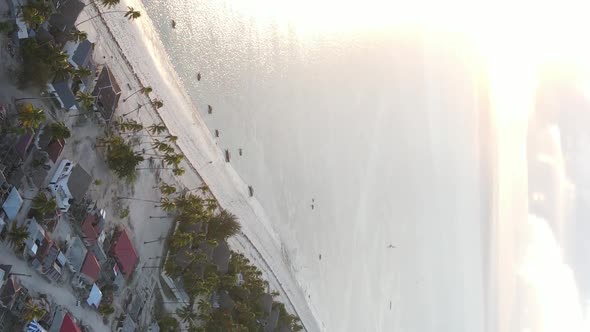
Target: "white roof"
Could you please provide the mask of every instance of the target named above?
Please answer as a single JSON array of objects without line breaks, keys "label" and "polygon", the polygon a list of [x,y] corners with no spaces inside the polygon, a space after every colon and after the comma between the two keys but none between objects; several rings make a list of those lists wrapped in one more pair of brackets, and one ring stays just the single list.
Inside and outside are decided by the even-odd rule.
[{"label": "white roof", "polygon": [[28,29],[25,22],[23,20],[20,16],[16,18],[16,22],[18,29],[18,30],[17,34],[19,39],[25,39],[29,37],[28,34]]},{"label": "white roof", "polygon": [[87,300],[87,304],[96,308],[98,308],[100,304],[102,297],[102,293],[96,284],[93,284],[91,291]]},{"label": "white roof", "polygon": [[26,328],[26,332],[46,332],[46,330],[35,320],[33,320],[27,324]]},{"label": "white roof", "polygon": [[13,186],[9,195],[5,201],[2,207],[6,214],[9,220],[14,220],[16,217],[22,205],[23,201],[17,189]]}]

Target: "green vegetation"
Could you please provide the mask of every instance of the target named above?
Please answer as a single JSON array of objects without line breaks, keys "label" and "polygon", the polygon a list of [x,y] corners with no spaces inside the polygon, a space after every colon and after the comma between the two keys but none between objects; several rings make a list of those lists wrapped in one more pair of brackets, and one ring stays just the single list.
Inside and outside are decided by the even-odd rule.
[{"label": "green vegetation", "polygon": [[32,209],[33,209],[32,213],[38,222],[43,223],[45,216],[51,213],[55,213],[58,207],[54,197],[48,198],[46,194],[42,192],[39,192],[32,201]]},{"label": "green vegetation", "polygon": [[79,42],[86,40],[87,40],[88,35],[86,32],[75,29],[76,30],[71,31],[70,34],[70,38],[72,41]]},{"label": "green vegetation", "polygon": [[[164,266],[166,273],[172,277],[181,279],[190,298],[190,303],[176,311],[181,321],[188,324],[193,330],[216,331],[260,331],[260,322],[267,316],[259,304],[261,298],[267,295],[268,284],[262,277],[262,273],[241,254],[232,251],[227,272],[222,274],[206,252],[225,242],[230,237],[239,233],[240,226],[235,216],[219,207],[212,197],[204,198],[190,192],[180,191],[168,184],[162,183],[159,187],[166,201],[172,202],[176,209],[170,211],[179,226],[169,240],[169,254]],[[208,299],[213,293],[217,293],[226,291],[234,303],[234,310],[213,309]],[[288,314],[281,303],[274,302],[273,307],[278,308],[280,324],[294,331],[300,330],[301,326],[297,317]],[[243,281],[238,284],[238,273]],[[196,303],[198,311],[198,318],[194,307]],[[198,297],[204,298],[195,303]],[[208,193],[205,187],[202,193]],[[197,324],[197,319],[202,324]]]},{"label": "green vegetation", "polygon": [[[138,19],[141,15],[142,14],[138,11],[134,10],[134,8],[128,6],[128,10],[118,10],[106,11],[80,22],[75,25],[76,27],[84,23],[94,19],[102,15],[116,13],[124,13],[124,17],[131,21]],[[102,0],[103,4],[106,2],[112,2],[107,0]]]},{"label": "green vegetation", "polygon": [[143,94],[147,96],[153,91],[151,87],[149,86],[145,87],[143,87],[138,90],[134,92],[130,95],[123,99],[123,102],[125,102],[132,96],[138,93],[139,93]]},{"label": "green vegetation", "polygon": [[99,313],[105,317],[109,316],[110,315],[115,312],[115,310],[113,306],[109,304],[104,303],[100,305],[98,309]]},{"label": "green vegetation", "polygon": [[23,316],[23,320],[26,322],[30,322],[32,320],[38,320],[42,318],[42,317],[46,315],[46,310],[40,306],[37,302],[32,301],[28,301],[25,306],[25,311]]},{"label": "green vegetation", "polygon": [[76,101],[81,104],[87,110],[91,110],[94,103],[95,97],[89,93],[85,93],[79,90],[76,94]]},{"label": "green vegetation", "polygon": [[8,240],[12,245],[17,247],[20,248],[24,246],[24,242],[28,237],[28,231],[25,225],[18,227],[14,222],[7,234]]},{"label": "green vegetation", "polygon": [[94,185],[98,186],[102,185],[102,180],[98,179],[97,178],[94,182]]},{"label": "green vegetation", "polygon": [[49,6],[43,1],[35,0],[30,0],[28,4],[21,7],[22,13],[22,19],[30,28],[35,29],[47,20],[51,14],[51,10]]},{"label": "green vegetation", "polygon": [[110,169],[114,171],[119,178],[130,180],[134,180],[136,176],[136,167],[145,159],[140,153],[134,151],[132,146],[125,141],[121,136],[115,136],[107,140],[107,163]]},{"label": "green vegetation", "polygon": [[120,219],[123,219],[128,217],[130,213],[130,210],[128,206],[124,208],[120,211],[119,216]]},{"label": "green vegetation", "polygon": [[41,109],[35,108],[31,103],[27,103],[21,105],[18,112],[18,118],[22,127],[25,129],[34,129],[38,128],[40,124],[44,122],[46,118],[44,111]]},{"label": "green vegetation", "polygon": [[175,332],[180,331],[180,328],[179,323],[173,316],[169,315],[166,315],[157,320],[159,328],[163,332]]},{"label": "green vegetation", "polygon": [[3,21],[5,22],[0,22],[0,33],[4,33],[9,34],[15,31],[17,28],[16,24],[10,21]]},{"label": "green vegetation", "polygon": [[19,81],[21,88],[30,85],[43,88],[47,82],[54,77],[58,79],[63,79],[72,73],[73,69],[67,60],[69,56],[59,48],[55,47],[51,44],[46,44],[40,45],[34,38],[30,38],[23,41],[21,48],[22,62],[21,71],[19,75]]},{"label": "green vegetation", "polygon": [[48,128],[50,134],[53,139],[67,139],[71,137],[71,133],[69,129],[65,123],[63,122],[56,122],[51,124],[50,124]]}]

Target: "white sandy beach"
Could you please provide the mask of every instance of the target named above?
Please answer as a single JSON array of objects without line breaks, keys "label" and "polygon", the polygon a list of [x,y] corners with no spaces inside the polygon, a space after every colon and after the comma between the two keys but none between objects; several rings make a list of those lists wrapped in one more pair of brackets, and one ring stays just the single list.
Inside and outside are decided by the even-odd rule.
[{"label": "white sandy beach", "polygon": [[[198,173],[189,171],[177,181],[189,188],[198,187],[202,182],[201,177],[224,208],[236,215],[241,222],[243,235],[230,239],[229,243],[232,249],[243,253],[262,270],[272,289],[280,292],[279,300],[285,303],[289,311],[297,313],[308,331],[318,331],[319,328],[300,288],[287,267],[281,255],[282,251],[276,236],[272,231],[264,212],[256,200],[249,197],[247,187],[230,165],[226,163],[210,132],[190,102],[168,60],[159,51],[161,47],[148,16],[143,16],[135,22],[128,22],[117,15],[104,15],[110,28],[143,85],[153,87],[152,97],[162,99],[165,106],[158,112],[171,133],[179,136],[178,145]],[[98,64],[107,64],[113,71],[125,95],[137,90],[140,86],[130,69],[122,58],[117,45],[111,38],[105,26],[98,18],[78,27],[89,33],[89,40],[96,43],[95,59]],[[149,215],[159,215],[140,205],[130,202],[132,228],[143,265],[148,257],[160,255],[162,243],[142,245],[143,241],[153,240],[167,233],[169,225],[162,221],[149,219]],[[144,180],[142,175],[135,186],[134,197],[154,199],[153,180]],[[143,108],[136,119],[146,125],[160,121],[154,111]],[[118,112],[121,114],[146,101],[139,94],[124,103],[120,103]],[[134,1],[124,1],[120,6],[130,5],[142,11],[141,3]],[[80,21],[96,12],[89,6],[80,17]],[[185,165],[188,171],[191,166]]]}]

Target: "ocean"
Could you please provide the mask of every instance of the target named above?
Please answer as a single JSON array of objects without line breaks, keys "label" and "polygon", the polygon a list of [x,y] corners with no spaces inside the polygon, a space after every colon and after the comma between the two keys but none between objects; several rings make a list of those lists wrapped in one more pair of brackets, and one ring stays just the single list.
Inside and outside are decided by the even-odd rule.
[{"label": "ocean", "polygon": [[[460,34],[413,26],[395,27],[376,25],[329,25],[290,16],[282,10],[263,10],[258,1],[142,0],[144,15],[136,24],[151,43],[147,48],[150,57],[171,63],[153,68],[161,73],[174,71],[181,83],[157,82],[157,74],[138,73],[150,83],[168,85],[169,93],[154,91],[166,101],[162,116],[181,138],[180,145],[225,207],[245,221],[245,230],[290,294],[295,306],[310,311],[303,319],[309,331],[484,331],[486,322],[487,230],[489,226],[490,160],[489,112],[478,55],[468,38]],[[133,37],[124,37],[127,22],[112,25],[127,52],[133,52]],[[232,157],[229,164],[220,162],[226,149]],[[252,186],[255,198],[248,198],[247,187]],[[143,61],[138,53],[131,61]]]}]

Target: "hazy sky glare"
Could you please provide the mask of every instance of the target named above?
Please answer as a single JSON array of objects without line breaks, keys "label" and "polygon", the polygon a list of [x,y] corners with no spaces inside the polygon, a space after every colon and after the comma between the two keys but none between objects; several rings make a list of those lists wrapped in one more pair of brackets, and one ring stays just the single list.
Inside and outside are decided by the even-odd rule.
[{"label": "hazy sky glare", "polygon": [[[283,249],[317,313],[326,322],[328,331],[358,331],[369,324],[377,330],[420,330],[477,331],[484,320],[491,331],[582,331],[585,318],[585,301],[571,260],[564,252],[570,239],[554,229],[570,228],[572,199],[579,187],[564,170],[561,126],[555,126],[555,117],[545,117],[554,124],[531,127],[530,115],[552,101],[537,104],[539,79],[545,61],[575,66],[574,90],[586,87],[588,50],[585,42],[587,5],[585,1],[499,1],[455,1],[450,4],[439,1],[272,1],[268,0],[195,2],[151,2],[154,17],[170,6],[170,11],[158,23],[177,69],[189,83],[197,69],[210,75],[198,86],[189,86],[197,103],[215,104],[215,116],[207,119],[210,128],[223,128],[219,145],[235,149],[245,147],[246,157],[231,162],[241,175],[256,187],[256,195],[273,219],[284,244]],[[488,73],[492,109],[498,122],[495,197],[491,235],[478,229],[479,207],[473,129],[472,104],[478,92],[470,70]],[[530,182],[538,183],[547,200],[540,212],[528,210]],[[491,236],[490,267],[481,267],[487,236]],[[169,31],[169,13],[175,14],[179,39]],[[529,135],[533,129],[540,143],[531,154]],[[475,47],[482,60],[470,63],[468,47]],[[395,254],[382,249],[392,241],[401,247]],[[319,201],[313,215],[309,207],[312,196]],[[567,94],[551,102],[561,106]],[[396,310],[387,311],[390,299]]]}]

